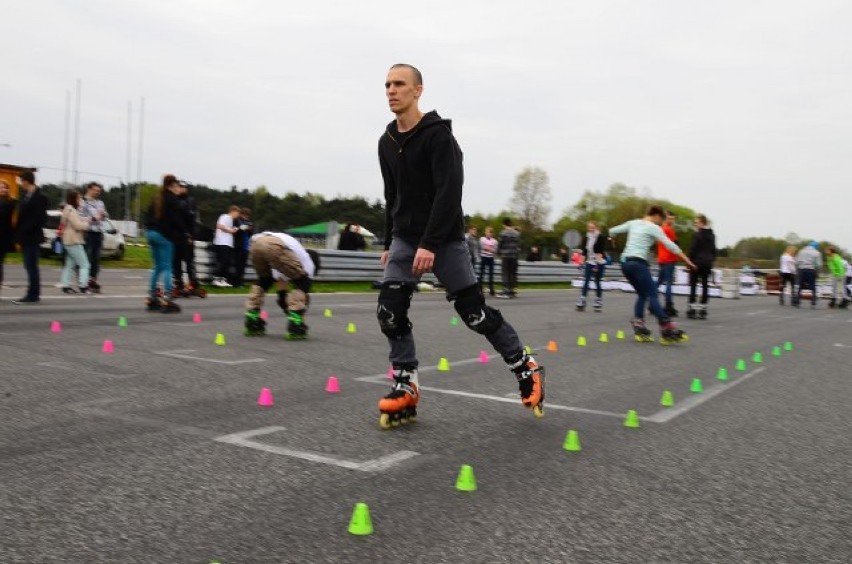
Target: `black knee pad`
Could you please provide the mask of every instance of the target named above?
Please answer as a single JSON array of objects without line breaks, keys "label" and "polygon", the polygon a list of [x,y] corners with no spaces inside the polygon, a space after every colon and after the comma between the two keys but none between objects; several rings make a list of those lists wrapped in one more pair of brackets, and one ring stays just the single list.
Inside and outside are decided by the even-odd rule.
[{"label": "black knee pad", "polygon": [[500,311],[487,305],[481,289],[477,284],[464,289],[457,294],[447,297],[453,302],[456,310],[466,325],[471,329],[483,335],[490,335],[497,331],[504,322]]},{"label": "black knee pad", "polygon": [[257,285],[261,287],[265,293],[270,289],[274,282],[274,279],[270,276],[268,277],[260,277],[257,281]]},{"label": "black knee pad", "polygon": [[288,313],[287,300],[287,290],[279,290],[277,293],[277,303],[284,313],[286,314]]},{"label": "black knee pad", "polygon": [[411,332],[412,325],[407,315],[413,291],[412,287],[402,282],[384,282],[381,287],[378,300],[377,317],[382,333],[393,339],[400,339]]}]

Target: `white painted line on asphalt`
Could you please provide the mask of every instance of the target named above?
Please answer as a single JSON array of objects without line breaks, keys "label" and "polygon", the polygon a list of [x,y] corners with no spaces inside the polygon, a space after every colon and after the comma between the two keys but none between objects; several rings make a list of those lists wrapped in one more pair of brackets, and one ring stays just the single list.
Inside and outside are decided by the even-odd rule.
[{"label": "white painted line on asphalt", "polygon": [[164,351],[154,351],[154,354],[176,358],[223,364],[232,365],[261,362],[265,362],[267,360],[263,358],[254,358],[238,360],[222,360],[189,355],[183,353],[192,353],[197,351],[194,349],[188,349],[186,350]]},{"label": "white painted line on asphalt", "polygon": [[141,279],[145,278],[143,276],[131,275],[124,275],[123,278],[126,279]]},{"label": "white painted line on asphalt", "polygon": [[834,346],[835,347],[848,348],[852,348],[852,345],[843,344],[839,343],[835,343]]},{"label": "white painted line on asphalt", "polygon": [[386,470],[402,462],[419,454],[413,451],[398,451],[389,455],[361,462],[338,458],[310,451],[304,451],[271,445],[251,440],[251,438],[286,430],[283,426],[273,426],[215,437],[213,441],[240,446],[289,457],[297,458],[311,462],[326,464],[348,469],[366,472],[377,472]]},{"label": "white painted line on asphalt", "polygon": [[745,381],[753,376],[766,370],[766,366],[761,366],[745,374],[741,377],[735,380],[730,380],[726,383],[719,383],[699,394],[692,394],[687,398],[678,402],[674,407],[664,409],[650,416],[642,418],[642,420],[658,423],[666,423],[724,392]]}]

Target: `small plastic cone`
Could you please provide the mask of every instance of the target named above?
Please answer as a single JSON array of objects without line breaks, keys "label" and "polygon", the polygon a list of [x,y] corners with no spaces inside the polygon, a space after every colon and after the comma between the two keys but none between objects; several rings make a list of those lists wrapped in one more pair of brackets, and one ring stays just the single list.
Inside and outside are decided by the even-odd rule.
[{"label": "small plastic cone", "polygon": [[727,369],[724,367],[720,367],[717,374],[717,379],[721,381],[727,381],[729,377]]},{"label": "small plastic cone", "polygon": [[527,346],[524,346],[524,352],[527,354],[531,354],[533,353],[532,349],[529,345],[525,345]]},{"label": "small plastic cone", "polygon": [[454,316],[450,318],[450,325],[453,326],[458,326],[459,324],[459,318]]},{"label": "small plastic cone", "polygon": [[488,353],[484,350],[483,349],[480,353],[479,358],[479,363],[480,363],[484,364],[489,362],[489,358]]},{"label": "small plastic cone", "polygon": [[674,405],[674,400],[672,392],[668,390],[663,391],[660,403],[661,406],[669,407]]},{"label": "small plastic cone", "polygon": [[568,430],[565,440],[563,444],[563,450],[571,452],[578,452],[582,450],[578,434],[576,430]]},{"label": "small plastic cone", "polygon": [[550,340],[547,346],[547,350],[551,352],[557,352],[558,350],[558,346],[555,340]]},{"label": "small plastic cone", "polygon": [[774,346],[772,349],[772,355],[776,357],[780,357],[782,353],[781,352],[781,348],[778,346]]},{"label": "small plastic cone", "polygon": [[608,334],[604,332],[600,334],[599,340],[601,343],[605,343],[609,342]]},{"label": "small plastic cone", "polygon": [[350,322],[349,324],[348,322],[347,331],[349,333],[356,333],[357,330],[356,327],[355,323]]},{"label": "small plastic cone", "polygon": [[119,327],[127,327],[128,324],[127,321],[126,317],[121,316],[123,317],[119,317],[118,324]]},{"label": "small plastic cone", "polygon": [[791,342],[790,343],[789,341],[784,343],[783,348],[784,351],[791,351],[793,350],[793,346]]},{"label": "small plastic cone", "polygon": [[616,338],[620,340],[621,340],[625,339],[625,335],[623,330],[618,330],[616,333]]},{"label": "small plastic cone", "polygon": [[746,364],[745,360],[741,359],[738,359],[736,365],[736,370],[739,371],[744,372],[746,369]]},{"label": "small plastic cone", "polygon": [[194,322],[192,323],[201,323],[202,321],[202,317],[200,313],[194,313],[192,321]]},{"label": "small plastic cone", "polygon": [[331,393],[339,393],[340,389],[338,380],[336,376],[332,375],[333,376],[329,376],[325,390],[326,392]]},{"label": "small plastic cone", "polygon": [[258,406],[269,407],[274,405],[274,401],[272,393],[269,388],[262,388],[257,401]]},{"label": "small plastic cone", "polygon": [[464,491],[471,492],[477,489],[476,481],[472,467],[469,465],[462,465],[457,478],[455,487],[459,491]]},{"label": "small plastic cone", "polygon": [[762,354],[759,352],[755,352],[751,360],[755,363],[762,363],[763,361]]},{"label": "small plastic cone", "polygon": [[629,410],[626,415],[623,426],[629,428],[639,428],[640,426],[639,418],[637,412],[634,410]]},{"label": "small plastic cone", "polygon": [[577,340],[577,346],[583,347],[586,346],[587,342],[585,337],[583,336],[579,336]]},{"label": "small plastic cone", "polygon": [[373,533],[373,528],[369,511],[367,504],[359,502],[355,506],[349,524],[348,531],[350,534],[362,536],[365,535],[369,535]]},{"label": "small plastic cone", "polygon": [[103,343],[102,348],[102,352],[105,353],[112,353],[114,352],[114,348],[113,343],[111,340],[105,340]]},{"label": "small plastic cone", "polygon": [[394,375],[394,370],[392,365],[390,365],[387,372],[387,379],[393,379]]},{"label": "small plastic cone", "polygon": [[442,356],[439,360],[437,369],[440,371],[448,371],[450,370],[450,366],[447,358],[443,357]]},{"label": "small plastic cone", "polygon": [[58,321],[52,321],[51,326],[51,332],[58,333],[62,332],[61,331],[61,323]]},{"label": "small plastic cone", "polygon": [[701,393],[703,390],[703,385],[701,379],[697,378],[693,378],[690,387],[690,391],[693,393]]},{"label": "small plastic cone", "polygon": [[219,346],[225,346],[226,343],[224,334],[222,333],[217,333],[215,338],[214,343]]},{"label": "small plastic cone", "polygon": [[324,317],[329,318],[333,317],[332,316],[332,312],[331,309],[326,308],[324,311]]},{"label": "small plastic cone", "polygon": [[268,313],[266,310],[262,310],[260,313],[260,318],[263,320],[267,320],[268,318]]}]

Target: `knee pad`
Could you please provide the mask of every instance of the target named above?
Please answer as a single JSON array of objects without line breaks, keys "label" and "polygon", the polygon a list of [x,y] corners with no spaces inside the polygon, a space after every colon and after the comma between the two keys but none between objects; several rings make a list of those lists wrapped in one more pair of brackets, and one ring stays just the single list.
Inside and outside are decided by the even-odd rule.
[{"label": "knee pad", "polygon": [[279,290],[277,293],[277,304],[286,315],[288,313],[287,298],[288,294],[286,290]]},{"label": "knee pad", "polygon": [[274,279],[270,276],[259,277],[257,281],[257,285],[261,287],[264,292],[268,291],[274,283]]},{"label": "knee pad", "polygon": [[378,300],[377,317],[382,333],[392,339],[400,339],[411,332],[412,325],[407,315],[413,291],[412,287],[402,282],[384,282],[381,287]]},{"label": "knee pad", "polygon": [[481,289],[477,284],[464,289],[457,294],[448,298],[454,302],[454,306],[463,321],[469,328],[482,335],[490,335],[497,331],[504,322],[500,311],[487,305]]}]

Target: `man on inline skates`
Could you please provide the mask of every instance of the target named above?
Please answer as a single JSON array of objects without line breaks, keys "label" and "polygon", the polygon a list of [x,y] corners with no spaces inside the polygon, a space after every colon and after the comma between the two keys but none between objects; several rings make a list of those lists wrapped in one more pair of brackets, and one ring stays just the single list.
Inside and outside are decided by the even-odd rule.
[{"label": "man on inline skates", "polygon": [[[266,323],[260,314],[265,294],[275,282],[277,286],[278,304],[288,318],[287,340],[301,340],[307,337],[308,327],[305,323],[305,316],[310,300],[309,295],[312,279],[319,270],[319,256],[314,250],[307,250],[293,237],[285,233],[263,232],[252,236],[250,244],[249,258],[256,272],[258,279],[252,286],[246,303],[245,326],[245,335],[250,336],[264,335]],[[290,282],[294,289],[288,293]]]},{"label": "man on inline skates", "polygon": [[539,416],[543,415],[544,369],[524,349],[516,332],[497,310],[487,305],[473,270],[464,237],[464,219],[461,205],[463,177],[462,152],[452,133],[450,120],[443,119],[434,111],[423,114],[417,105],[423,90],[422,76],[419,70],[409,64],[398,64],[390,67],[385,84],[389,107],[396,117],[387,127],[379,142],[379,157],[386,202],[385,250],[380,259],[385,271],[378,299],[377,316],[381,331],[388,338],[394,381],[392,390],[379,401],[380,426],[386,429],[414,418],[420,395],[418,384],[418,361],[408,313],[414,288],[424,273],[432,271],[447,290],[447,298],[469,328],[483,335],[503,357],[518,380],[522,404]]}]

